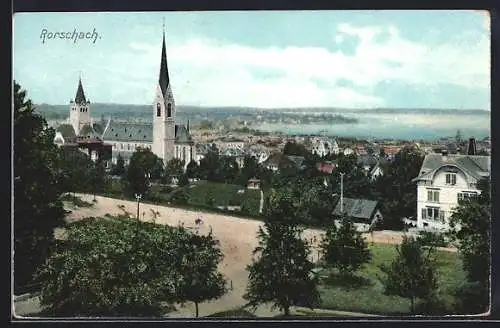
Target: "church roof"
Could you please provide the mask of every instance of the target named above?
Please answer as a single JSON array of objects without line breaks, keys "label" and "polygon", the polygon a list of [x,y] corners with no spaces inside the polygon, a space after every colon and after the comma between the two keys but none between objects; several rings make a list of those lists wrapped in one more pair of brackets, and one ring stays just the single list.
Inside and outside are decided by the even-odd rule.
[{"label": "church roof", "polygon": [[169,85],[170,84],[169,77],[167,62],[166,52],[165,37],[165,32],[163,32],[163,38],[162,47],[161,60],[159,78],[159,84],[163,95],[165,96],[166,93]]},{"label": "church roof", "polygon": [[175,125],[175,138],[176,143],[192,143],[193,141],[185,125]]},{"label": "church roof", "polygon": [[141,142],[152,142],[153,137],[153,125],[150,123],[139,123],[117,122],[112,120],[109,125],[103,136],[103,139],[108,141],[125,141],[134,142],[132,141]]},{"label": "church roof", "polygon": [[60,124],[56,129],[57,132],[60,132],[64,139],[67,141],[76,137],[76,135],[72,125],[68,124]]},{"label": "church roof", "polygon": [[100,138],[102,137],[102,133],[99,133],[97,130],[96,132],[95,126],[99,124],[94,124],[94,126],[91,126],[90,124],[86,124],[80,129],[79,136],[86,136],[94,138]]},{"label": "church roof", "polygon": [[79,81],[78,86],[75,98],[75,103],[80,104],[86,103],[87,102],[85,96],[81,80],[80,78]]}]

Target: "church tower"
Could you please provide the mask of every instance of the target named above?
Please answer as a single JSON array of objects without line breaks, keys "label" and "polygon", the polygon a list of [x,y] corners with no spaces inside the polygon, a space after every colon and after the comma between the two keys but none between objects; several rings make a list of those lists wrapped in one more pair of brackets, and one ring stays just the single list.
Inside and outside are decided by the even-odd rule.
[{"label": "church tower", "polygon": [[165,164],[173,158],[175,154],[175,104],[170,83],[166,55],[165,34],[165,30],[163,30],[163,37],[159,78],[156,88],[155,98],[153,106],[153,113],[154,117],[153,122],[153,141],[152,152],[162,159]]},{"label": "church tower", "polygon": [[75,99],[70,101],[70,124],[72,125],[76,135],[78,135],[82,127],[86,124],[91,124],[91,119],[90,102],[85,97],[85,96],[81,80],[80,76]]}]

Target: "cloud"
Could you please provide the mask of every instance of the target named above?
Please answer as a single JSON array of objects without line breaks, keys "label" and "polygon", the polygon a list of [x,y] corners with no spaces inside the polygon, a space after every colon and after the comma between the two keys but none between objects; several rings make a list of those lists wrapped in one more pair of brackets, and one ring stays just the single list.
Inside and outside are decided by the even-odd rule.
[{"label": "cloud", "polygon": [[[167,45],[167,55],[178,102],[211,106],[236,105],[263,107],[316,106],[360,107],[382,106],[387,102],[373,93],[379,82],[398,81],[417,86],[434,87],[443,84],[455,85],[467,89],[489,89],[489,39],[484,35],[469,38],[466,34],[446,43],[431,47],[422,42],[406,40],[395,26],[368,26],[360,27],[345,23],[338,25],[334,42],[340,44],[349,37],[360,39],[353,55],[318,47],[277,47],[257,48],[235,44],[227,44],[204,38],[189,39],[182,43]],[[131,43],[130,47],[139,57],[136,61],[159,65],[159,45]],[[339,80],[350,81],[350,86],[341,88],[333,86]],[[255,72],[267,71],[282,73],[263,77]]]}]

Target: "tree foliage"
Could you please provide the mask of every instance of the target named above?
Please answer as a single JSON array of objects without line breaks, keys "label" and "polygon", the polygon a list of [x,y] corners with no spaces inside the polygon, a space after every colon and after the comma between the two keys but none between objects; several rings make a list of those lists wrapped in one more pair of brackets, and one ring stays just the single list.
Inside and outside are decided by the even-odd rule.
[{"label": "tree foliage", "polygon": [[412,237],[404,237],[401,245],[396,246],[397,252],[397,256],[393,261],[390,266],[381,265],[381,269],[385,274],[383,280],[385,287],[385,292],[390,295],[395,295],[407,298],[411,301],[411,313],[415,314],[415,299],[429,300],[434,298],[437,287],[437,273],[433,247],[424,248],[419,241]]},{"label": "tree foliage", "polygon": [[402,229],[404,225],[401,219],[405,217],[416,217],[416,213],[417,189],[412,179],[418,176],[424,158],[421,152],[413,147],[406,147],[396,154],[394,161],[387,166],[383,175],[377,179],[377,190],[382,200],[382,210],[384,214],[384,219],[383,224],[385,229],[393,229],[397,230]]},{"label": "tree foliage", "polygon": [[196,161],[192,160],[193,161],[189,162],[186,168],[186,174],[188,177],[189,178],[200,178],[199,167]]},{"label": "tree foliage", "polygon": [[30,100],[26,98],[26,93],[17,82],[14,82],[14,152],[13,157],[14,183],[14,279],[15,293],[20,293],[24,287],[32,282],[32,276],[38,266],[44,262],[53,245],[53,229],[63,224],[64,210],[59,198],[62,188],[63,172],[57,169],[60,158],[60,152],[53,142],[55,134],[53,129],[48,127],[46,121],[39,115],[35,113],[34,108]]},{"label": "tree foliage", "polygon": [[[273,307],[283,310],[285,315],[289,315],[291,306],[295,305],[312,307],[319,303],[319,294],[317,288],[317,277],[313,272],[314,265],[308,258],[310,254],[310,247],[307,242],[301,239],[302,229],[297,224],[297,208],[291,199],[284,193],[278,193],[274,191],[269,200],[271,204],[266,211],[268,218],[263,227],[259,227],[259,245],[254,251],[255,258],[247,268],[249,272],[249,282],[244,298],[249,301],[249,305],[254,306],[263,303],[269,302],[273,303]],[[279,217],[285,217],[279,221]]]},{"label": "tree foliage", "polygon": [[333,222],[326,232],[325,237],[322,242],[323,257],[326,264],[334,268],[338,269],[341,275],[351,274],[360,269],[364,263],[368,263],[371,259],[371,253],[361,233],[356,228],[347,216],[342,216],[341,223],[338,229]]},{"label": "tree foliage", "polygon": [[124,177],[125,186],[125,190],[130,196],[134,196],[136,194],[140,194],[145,195],[149,190],[150,180],[160,179],[163,169],[162,160],[154,154],[148,149],[137,149],[132,155]]},{"label": "tree foliage", "polygon": [[68,226],[66,238],[60,242],[57,249],[38,273],[37,277],[42,284],[41,302],[52,315],[61,316],[161,316],[171,309],[173,303],[180,303],[188,301],[201,301],[221,296],[225,290],[218,288],[223,284],[221,276],[217,271],[217,264],[221,259],[221,254],[212,236],[197,236],[181,227],[172,227],[139,221],[126,217],[108,217],[106,218],[88,218]]},{"label": "tree foliage", "polygon": [[[489,289],[491,258],[490,252],[491,234],[490,217],[491,207],[490,184],[488,180],[484,179],[478,182],[478,187],[482,193],[476,198],[462,201],[452,215],[450,221],[451,229],[449,235],[452,239],[458,242],[458,246],[459,252],[462,258],[463,266],[467,276],[468,283],[463,286],[457,293],[460,299],[461,308],[468,312],[476,312],[479,306],[485,312],[489,304]],[[477,284],[481,287],[474,290],[469,286],[476,286]],[[473,297],[473,300],[468,300],[469,296]],[[478,295],[478,291],[483,292]]]},{"label": "tree foliage", "polygon": [[111,175],[122,176],[126,171],[125,165],[123,157],[119,154],[118,155],[116,165],[114,165],[111,173],[113,174]]},{"label": "tree foliage", "polygon": [[227,292],[226,281],[223,275],[218,271],[217,267],[223,259],[223,255],[219,247],[219,241],[214,239],[211,232],[205,236],[195,234],[187,235],[189,237],[184,242],[180,244],[181,249],[179,253],[182,257],[180,271],[182,274],[181,278],[177,283],[177,295],[181,300],[194,302],[195,306],[195,316],[199,317],[199,303],[210,300],[219,298]]}]

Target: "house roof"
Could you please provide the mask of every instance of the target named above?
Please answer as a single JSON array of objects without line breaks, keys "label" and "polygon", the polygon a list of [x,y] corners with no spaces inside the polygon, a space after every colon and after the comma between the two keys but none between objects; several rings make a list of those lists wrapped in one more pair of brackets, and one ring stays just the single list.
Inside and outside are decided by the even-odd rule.
[{"label": "house roof", "polygon": [[441,154],[427,154],[425,157],[420,170],[419,176],[412,181],[425,180],[431,180],[435,172],[440,168],[444,166],[451,165],[457,167],[477,180],[490,175],[490,156],[483,156],[461,155],[450,154],[445,156]]},{"label": "house roof", "polygon": [[[376,209],[378,202],[370,200],[362,199],[344,198],[343,201],[344,204],[343,209],[347,216],[356,218],[365,219],[370,219]],[[334,215],[341,215],[340,206],[340,199],[336,205],[333,212]]]},{"label": "house roof", "polygon": [[303,156],[299,156],[289,155],[285,157],[292,161],[299,167],[301,167],[305,159]]},{"label": "house roof", "polygon": [[67,141],[76,137],[76,135],[72,125],[68,124],[60,124],[56,129],[57,132],[60,132],[64,139]]},{"label": "house roof", "polygon": [[357,157],[357,164],[365,166],[365,165],[370,166],[370,167],[375,165],[379,162],[377,160],[374,156],[368,155],[361,155]]}]

